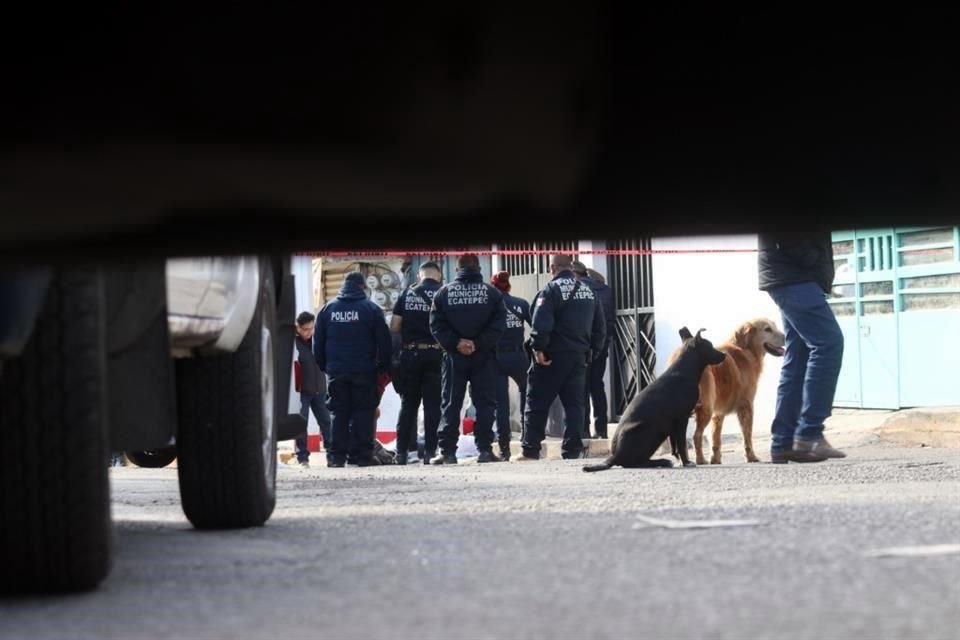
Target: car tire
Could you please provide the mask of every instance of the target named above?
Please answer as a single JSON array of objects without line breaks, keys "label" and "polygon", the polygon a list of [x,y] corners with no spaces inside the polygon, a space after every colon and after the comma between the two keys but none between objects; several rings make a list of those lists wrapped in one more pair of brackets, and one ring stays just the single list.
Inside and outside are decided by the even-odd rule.
[{"label": "car tire", "polygon": [[71,268],[57,272],[51,280],[47,297],[30,339],[20,357],[5,361],[0,379],[0,520],[0,592],[9,593],[82,591],[94,588],[109,573],[111,536],[107,434],[106,352],[103,279],[99,271]]},{"label": "car tire", "polygon": [[124,452],[128,460],[138,467],[147,468],[162,468],[167,466],[173,462],[177,457],[177,450],[175,446],[161,449],[140,451],[128,451]]},{"label": "car tire", "polygon": [[236,352],[231,354],[181,359],[176,364],[178,431],[177,439],[178,467],[182,507],[189,521],[198,529],[238,528],[262,525],[271,516],[276,500],[276,429],[279,399],[275,393],[279,369],[275,355],[276,325],[275,287],[269,263],[261,260],[260,289],[258,303],[247,332]]}]

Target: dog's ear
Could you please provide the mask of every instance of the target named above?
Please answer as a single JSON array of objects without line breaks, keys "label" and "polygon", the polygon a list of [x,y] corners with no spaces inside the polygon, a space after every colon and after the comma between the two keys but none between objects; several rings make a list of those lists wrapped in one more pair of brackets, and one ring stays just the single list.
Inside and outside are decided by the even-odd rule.
[{"label": "dog's ear", "polygon": [[756,330],[756,328],[752,322],[742,324],[736,331],[735,336],[736,342],[739,344],[747,344]]},{"label": "dog's ear", "polygon": [[685,326],[679,330],[679,334],[682,340],[686,341],[693,337],[688,328]]},{"label": "dog's ear", "polygon": [[701,334],[706,330],[705,328],[701,328],[697,333],[695,337],[695,338],[697,341],[701,340]]}]

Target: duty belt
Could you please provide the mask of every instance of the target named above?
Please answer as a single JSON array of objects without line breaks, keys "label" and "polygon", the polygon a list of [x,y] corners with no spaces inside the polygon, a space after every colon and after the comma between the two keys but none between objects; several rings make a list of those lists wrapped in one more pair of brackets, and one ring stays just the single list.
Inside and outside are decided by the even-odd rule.
[{"label": "duty belt", "polygon": [[418,343],[408,343],[402,346],[404,350],[409,350],[441,349],[441,345],[435,342],[429,343],[420,342]]}]

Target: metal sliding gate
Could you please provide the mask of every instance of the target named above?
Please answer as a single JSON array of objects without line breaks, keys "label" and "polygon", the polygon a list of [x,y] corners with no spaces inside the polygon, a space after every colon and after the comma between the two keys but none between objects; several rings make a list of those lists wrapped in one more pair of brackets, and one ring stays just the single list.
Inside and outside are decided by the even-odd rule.
[{"label": "metal sliding gate", "polygon": [[[656,359],[652,259],[650,254],[640,255],[608,255],[609,286],[613,289],[616,308],[616,334],[612,339],[611,420],[618,421],[635,394],[653,381]],[[608,248],[612,250],[650,250],[651,244],[649,239],[608,241]]]},{"label": "metal sliding gate", "polygon": [[835,396],[835,405],[863,408],[896,409],[907,407],[954,405],[960,403],[960,386],[956,381],[956,372],[960,366],[960,351],[955,346],[960,327],[960,226],[865,229],[835,232],[833,238],[836,274],[830,302],[844,335],[843,362]]}]

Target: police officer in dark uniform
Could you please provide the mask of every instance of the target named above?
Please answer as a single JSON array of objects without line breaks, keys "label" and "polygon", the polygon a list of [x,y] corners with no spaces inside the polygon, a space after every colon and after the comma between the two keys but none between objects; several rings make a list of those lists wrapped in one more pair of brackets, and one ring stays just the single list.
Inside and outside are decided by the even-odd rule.
[{"label": "police officer in dark uniform", "polygon": [[573,265],[574,274],[579,281],[593,290],[598,299],[603,310],[605,322],[605,334],[606,338],[602,347],[588,366],[587,375],[584,423],[584,436],[590,438],[590,399],[593,403],[594,431],[597,438],[607,438],[608,415],[607,397],[603,379],[606,370],[610,344],[615,331],[615,311],[612,292],[605,282],[592,278],[583,262],[575,261]]},{"label": "police officer in dark uniform", "polygon": [[503,295],[506,312],[505,330],[497,347],[496,356],[498,378],[497,383],[497,403],[496,420],[499,446],[501,457],[509,461],[511,436],[510,423],[509,379],[513,379],[518,386],[520,395],[520,413],[522,422],[526,403],[527,373],[530,363],[529,358],[524,347],[524,324],[530,325],[530,307],[527,301],[509,294],[511,287],[509,279],[510,275],[508,271],[501,271],[492,278],[491,282]]},{"label": "police officer in dark uniform", "polygon": [[375,433],[375,416],[379,401],[377,374],[389,371],[392,343],[384,312],[380,307],[368,299],[364,291],[365,278],[361,272],[352,272],[347,275],[338,297],[325,305],[317,316],[314,351],[318,364],[329,376],[327,405],[333,416],[332,434],[328,455],[328,467],[343,467],[346,462],[360,466],[367,466],[379,464],[373,453]]},{"label": "police officer in dark uniform", "polygon": [[426,262],[419,269],[419,284],[405,290],[396,303],[391,321],[391,331],[401,336],[400,362],[394,384],[401,396],[401,406],[397,430],[397,464],[407,464],[408,453],[403,446],[416,436],[418,412],[422,399],[424,411],[425,449],[424,464],[436,454],[441,406],[441,373],[443,357],[442,349],[430,331],[430,312],[434,295],[441,286],[441,269],[435,262]]},{"label": "police officer in dark uniform", "polygon": [[434,464],[457,464],[456,452],[460,429],[460,415],[468,381],[471,389],[471,398],[477,414],[474,431],[475,442],[479,451],[478,463],[501,461],[492,451],[494,414],[496,406],[496,374],[495,349],[504,330],[506,311],[501,293],[497,289],[483,281],[478,258],[475,254],[464,254],[457,260],[458,272],[454,281],[442,287],[434,296],[430,324],[433,335],[446,352],[442,377],[442,412],[439,442],[441,453],[430,461]]},{"label": "police officer in dark uniform", "polygon": [[522,461],[538,459],[545,432],[549,409],[558,394],[566,414],[562,451],[563,458],[579,458],[583,452],[582,432],[584,423],[586,370],[589,361],[603,346],[605,339],[605,324],[602,307],[594,292],[576,280],[571,270],[572,258],[568,255],[554,255],[549,266],[554,277],[534,298],[531,338],[535,361],[530,369],[526,415],[522,440],[523,454],[517,460]]}]

